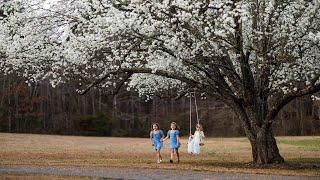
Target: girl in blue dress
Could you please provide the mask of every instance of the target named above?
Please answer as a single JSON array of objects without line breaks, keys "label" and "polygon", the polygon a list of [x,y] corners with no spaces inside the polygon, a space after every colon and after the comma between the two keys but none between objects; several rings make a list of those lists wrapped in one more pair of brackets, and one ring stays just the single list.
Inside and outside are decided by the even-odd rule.
[{"label": "girl in blue dress", "polygon": [[159,125],[158,123],[153,123],[152,125],[152,129],[153,129],[150,133],[150,138],[152,145],[156,151],[157,159],[157,163],[161,163],[162,161],[162,157],[160,152],[163,146],[163,142],[164,134],[162,130],[160,130]]},{"label": "girl in blue dress", "polygon": [[165,140],[169,139],[169,141],[171,153],[170,163],[173,163],[174,154],[175,155],[177,156],[178,163],[180,162],[179,153],[179,151],[178,150],[181,144],[180,145],[179,134],[179,130],[177,128],[177,124],[174,122],[172,122],[170,128],[172,129],[168,131],[167,136],[167,137],[163,139]]}]

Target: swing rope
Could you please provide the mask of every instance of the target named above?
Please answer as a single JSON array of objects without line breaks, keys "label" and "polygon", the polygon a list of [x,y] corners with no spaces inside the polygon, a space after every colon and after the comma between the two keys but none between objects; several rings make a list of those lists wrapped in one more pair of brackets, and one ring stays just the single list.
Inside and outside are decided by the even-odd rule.
[{"label": "swing rope", "polygon": [[197,124],[201,124],[200,123],[198,112],[198,108],[197,103],[196,95],[194,92],[194,99],[196,111]]},{"label": "swing rope", "polygon": [[190,92],[190,103],[189,109],[190,107],[189,112],[190,110],[189,114],[190,112],[189,121],[189,130],[190,134],[189,132],[190,136],[192,133],[192,129],[191,131],[192,127],[192,97],[191,96],[192,96]]},{"label": "swing rope", "polygon": [[188,93],[190,94],[190,111],[189,126],[189,131],[191,135],[192,133],[192,94],[194,97],[194,101],[196,113],[197,124],[201,124],[200,123],[198,112],[198,108],[197,103],[196,94],[197,93],[193,92]]}]

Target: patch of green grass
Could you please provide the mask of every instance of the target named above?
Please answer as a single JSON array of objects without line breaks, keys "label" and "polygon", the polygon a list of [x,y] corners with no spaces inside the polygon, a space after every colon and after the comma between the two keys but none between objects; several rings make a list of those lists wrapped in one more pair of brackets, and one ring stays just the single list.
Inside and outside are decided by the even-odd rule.
[{"label": "patch of green grass", "polygon": [[282,140],[278,140],[279,143],[292,145],[299,146],[311,146],[320,147],[320,139],[311,139],[295,140],[288,140],[280,139]]},{"label": "patch of green grass", "polygon": [[296,159],[292,159],[286,160],[289,162],[297,164],[297,163],[300,164],[320,164],[320,158],[294,158]]}]

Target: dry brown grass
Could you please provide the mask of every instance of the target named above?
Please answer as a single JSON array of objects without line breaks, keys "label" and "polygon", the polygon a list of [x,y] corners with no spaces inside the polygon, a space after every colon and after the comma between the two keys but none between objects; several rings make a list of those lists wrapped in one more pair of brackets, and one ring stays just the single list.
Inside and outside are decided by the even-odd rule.
[{"label": "dry brown grass", "polygon": [[[47,135],[17,134],[12,134],[0,133],[0,165],[34,165],[57,166],[79,166],[102,167],[123,167],[146,168],[178,169],[185,170],[190,169],[200,171],[231,172],[252,173],[290,175],[304,175],[308,176],[315,175],[320,176],[320,149],[317,145],[304,147],[281,143],[279,145],[280,151],[289,165],[277,167],[272,166],[263,168],[259,167],[249,167],[244,164],[251,161],[251,148],[246,138],[207,138],[202,150],[202,154],[198,156],[191,156],[186,153],[187,139],[182,137],[181,160],[181,164],[171,164],[167,162],[169,157],[168,145],[166,144],[162,152],[165,162],[159,165],[155,163],[155,155],[150,144],[149,139],[137,138],[118,138],[96,137],[65,136]],[[309,139],[314,139],[320,142],[320,137],[279,137],[276,139],[290,141]]]}]

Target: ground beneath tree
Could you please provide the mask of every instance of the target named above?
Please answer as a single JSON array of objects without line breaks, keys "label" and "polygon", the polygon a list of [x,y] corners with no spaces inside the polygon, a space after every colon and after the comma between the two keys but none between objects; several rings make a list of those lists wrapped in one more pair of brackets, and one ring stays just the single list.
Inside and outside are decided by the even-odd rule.
[{"label": "ground beneath tree", "polygon": [[0,178],[2,173],[27,174],[36,174],[57,175],[62,176],[81,177],[103,178],[120,179],[181,179],[185,180],[190,179],[260,179],[258,180],[267,179],[291,180],[300,179],[319,179],[319,177],[292,176],[265,175],[257,174],[228,173],[221,173],[207,172],[195,171],[175,170],[153,169],[145,169],[123,168],[108,168],[110,167],[102,168],[76,167],[72,167],[34,166],[0,166]]},{"label": "ground beneath tree", "polygon": [[[161,165],[157,164],[154,150],[148,138],[124,138],[102,137],[65,136],[49,135],[23,134],[16,134],[0,133],[0,167],[5,166],[52,167],[83,167],[96,169],[109,167],[120,168],[125,168],[175,170],[183,172],[187,171],[212,173],[216,175],[215,172],[223,173],[262,174],[266,175],[303,176],[320,176],[320,136],[310,137],[278,137],[280,151],[285,158],[286,163],[260,166],[253,165],[247,162],[252,161],[250,144],[246,137],[232,138],[206,138],[205,143],[201,150],[201,154],[197,156],[192,156],[187,153],[187,138],[182,136],[180,150],[181,160],[181,164],[170,164],[168,160],[170,153],[167,142],[165,143],[162,153],[164,161]],[[11,177],[16,175],[10,173],[7,177]],[[5,174],[1,175],[0,179],[4,179]],[[34,176],[30,173],[27,177]],[[38,177],[43,175],[35,175]]]}]

